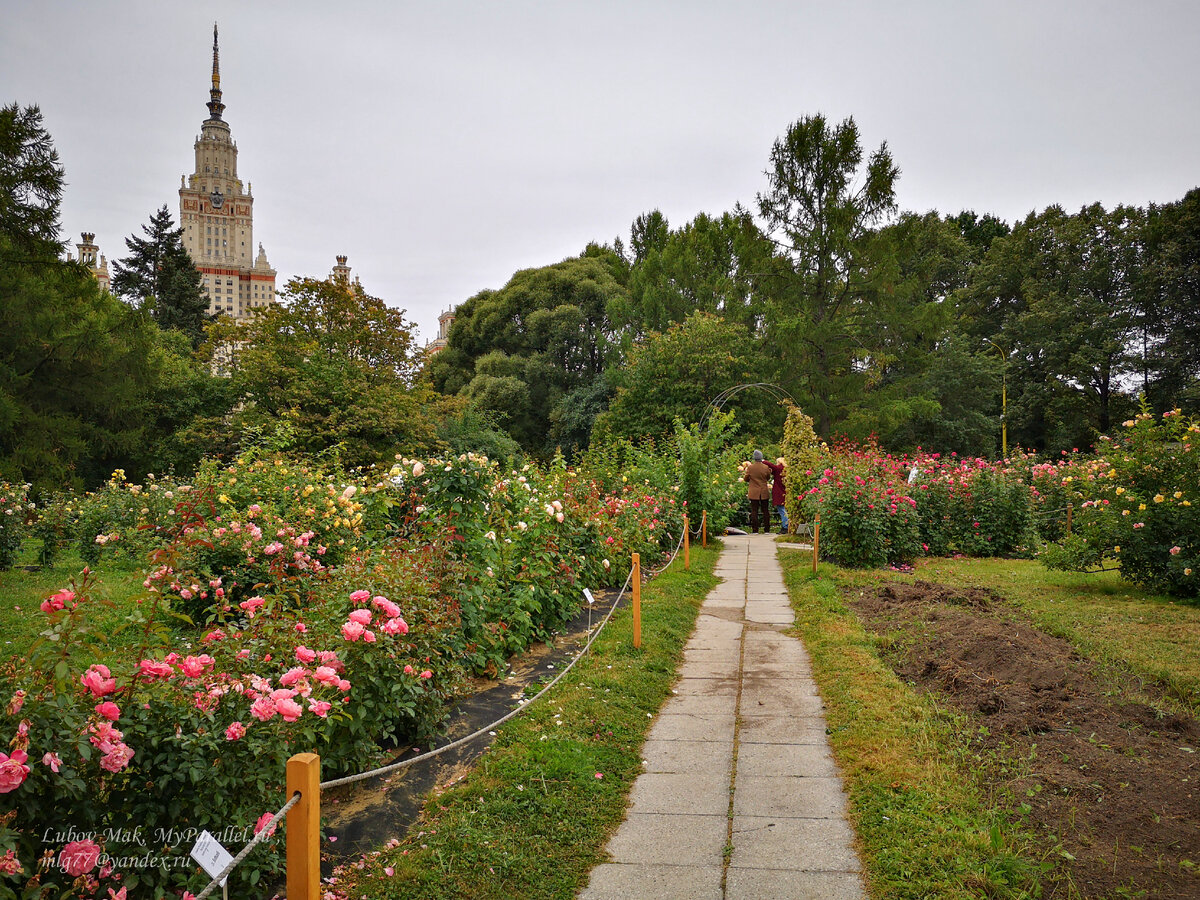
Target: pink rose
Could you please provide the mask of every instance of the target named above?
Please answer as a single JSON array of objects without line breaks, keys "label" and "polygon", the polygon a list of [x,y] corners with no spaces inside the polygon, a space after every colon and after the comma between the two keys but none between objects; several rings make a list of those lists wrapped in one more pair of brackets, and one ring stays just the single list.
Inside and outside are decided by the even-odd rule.
[{"label": "pink rose", "polygon": [[10,756],[0,752],[0,794],[8,793],[17,789],[25,780],[30,770],[25,764],[28,757],[24,750],[14,750]]},{"label": "pink rose", "polygon": [[286,722],[295,722],[303,714],[303,707],[298,703],[291,699],[286,699],[282,698],[275,701],[275,706],[277,711]]},{"label": "pink rose", "polygon": [[328,685],[333,685],[337,683],[339,679],[336,670],[327,666],[318,666],[314,672],[315,677],[322,683]]},{"label": "pink rose", "polygon": [[365,630],[364,624],[354,621],[349,621],[340,628],[345,639],[352,642],[359,640]]},{"label": "pink rose", "polygon": [[224,640],[226,638],[226,634],[220,629],[214,629],[203,636],[201,640],[202,643],[213,642]]},{"label": "pink rose", "polygon": [[124,743],[119,743],[107,754],[100,760],[100,766],[111,773],[115,773],[119,772],[125,768],[131,760],[134,754],[134,750]]},{"label": "pink rose", "polygon": [[353,592],[349,596],[350,600],[355,603],[362,603],[367,601],[371,595],[369,591],[365,590],[358,590]]},{"label": "pink rose", "polygon": [[327,717],[329,712],[333,705],[327,701],[309,700],[309,710],[316,715],[323,718]]},{"label": "pink rose", "polygon": [[26,690],[19,689],[15,691],[8,705],[7,710],[8,714],[15,717],[21,710],[24,704],[26,695]]},{"label": "pink rose", "polygon": [[310,664],[316,660],[316,652],[302,645],[296,647],[295,654],[297,660],[305,665]]},{"label": "pink rose", "polygon": [[419,677],[422,679],[428,679],[432,678],[432,672],[429,670],[425,670],[420,673]]},{"label": "pink rose", "polygon": [[265,555],[274,555],[283,549],[283,545],[276,541],[265,546],[263,551]]},{"label": "pink rose", "polygon": [[415,670],[411,664],[404,666],[403,672],[407,675],[411,675],[415,673]]},{"label": "pink rose", "polygon": [[302,622],[297,622],[294,627],[297,632],[302,634],[307,632],[307,626]]},{"label": "pink rose", "polygon": [[239,607],[247,612],[249,618],[254,618],[256,610],[265,604],[264,598],[256,596],[247,599],[239,604]]},{"label": "pink rose", "polygon": [[180,665],[181,670],[186,677],[190,678],[198,678],[203,674],[205,669],[213,665],[216,661],[210,656],[206,654],[198,656],[188,656]]},{"label": "pink rose", "polygon": [[242,722],[236,721],[229,725],[225,732],[225,738],[229,741],[240,740],[246,733],[246,729]]},{"label": "pink rose", "polygon": [[378,609],[387,617],[395,617],[400,615],[400,609],[395,603],[382,596],[377,596],[373,598],[372,604]]},{"label": "pink rose", "polygon": [[365,626],[371,624],[372,619],[372,615],[370,611],[365,609],[358,609],[350,613],[348,617],[350,621],[359,623]]},{"label": "pink rose", "polygon": [[73,878],[86,874],[92,871],[97,864],[101,851],[100,847],[93,841],[89,839],[67,843],[60,852],[58,861],[61,868]]},{"label": "pink rose", "polygon": [[283,674],[280,678],[279,683],[286,687],[290,686],[304,678],[307,673],[303,667],[293,667]]},{"label": "pink rose", "polygon": [[407,634],[409,630],[407,623],[401,617],[397,616],[387,620],[381,627],[382,631],[388,634]]},{"label": "pink rose", "polygon": [[62,760],[55,752],[47,752],[43,757],[42,764],[52,769],[52,772],[57,773],[62,765]]},{"label": "pink rose", "polygon": [[267,697],[260,697],[251,705],[251,714],[261,721],[266,721],[273,717],[277,711],[274,701]]},{"label": "pink rose", "polygon": [[116,691],[116,683],[107,667],[102,664],[93,664],[81,677],[81,682],[95,697],[102,697]]},{"label": "pink rose", "polygon": [[364,642],[368,643],[372,643],[376,642],[376,637],[375,633],[369,630],[366,630],[363,637]]},{"label": "pink rose", "polygon": [[340,679],[337,684],[337,689],[343,692],[348,692],[351,688],[351,684],[348,680],[344,679]]},{"label": "pink rose", "polygon": [[120,717],[120,709],[116,704],[110,701],[106,701],[99,704],[94,708],[97,714],[111,721],[117,721]]},{"label": "pink rose", "polygon": [[1178,555],[1181,551],[1181,547],[1177,546],[1173,546],[1169,552],[1172,555]]},{"label": "pink rose", "polygon": [[[263,814],[257,821],[254,827],[254,834],[257,835],[270,823],[273,817],[272,813],[268,812]],[[277,826],[271,826],[270,830],[266,833],[269,838],[274,834]]]}]

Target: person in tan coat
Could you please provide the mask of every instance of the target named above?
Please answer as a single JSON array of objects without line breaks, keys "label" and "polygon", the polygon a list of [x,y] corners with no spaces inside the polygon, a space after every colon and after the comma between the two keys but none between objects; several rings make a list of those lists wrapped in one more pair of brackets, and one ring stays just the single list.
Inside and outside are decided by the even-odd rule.
[{"label": "person in tan coat", "polygon": [[750,503],[750,512],[749,533],[760,533],[760,523],[763,530],[770,533],[770,507],[772,471],[764,461],[762,451],[754,450],[753,459],[745,468],[743,478],[748,484],[748,495]]}]

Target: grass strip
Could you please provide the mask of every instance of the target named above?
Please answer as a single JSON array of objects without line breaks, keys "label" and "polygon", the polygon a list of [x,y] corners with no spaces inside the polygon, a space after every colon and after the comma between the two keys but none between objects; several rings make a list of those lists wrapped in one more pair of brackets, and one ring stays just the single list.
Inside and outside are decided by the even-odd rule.
[{"label": "grass strip", "polygon": [[903,683],[880,657],[875,639],[867,634],[841,596],[841,587],[855,583],[860,575],[823,564],[814,578],[809,554],[784,551],[780,557],[796,617],[796,631],[807,647],[825,706],[830,743],[851,799],[851,814],[872,896],[883,898],[1017,898],[1037,895],[1040,867],[1027,859],[1041,856],[1028,837],[1001,812],[990,808],[965,756],[964,722]]},{"label": "grass strip", "polygon": [[668,697],[701,602],[718,580],[711,574],[720,548],[691,548],[691,571],[685,571],[681,558],[644,588],[642,598],[642,648],[633,649],[631,610],[618,610],[589,652],[548,697],[503,727],[494,743],[465,778],[428,799],[420,822],[400,844],[345,868],[331,888],[348,897],[395,898],[572,898],[586,883],[589,870],[605,859],[604,846],[624,817],[628,793],[642,769],[641,748],[654,716]]}]

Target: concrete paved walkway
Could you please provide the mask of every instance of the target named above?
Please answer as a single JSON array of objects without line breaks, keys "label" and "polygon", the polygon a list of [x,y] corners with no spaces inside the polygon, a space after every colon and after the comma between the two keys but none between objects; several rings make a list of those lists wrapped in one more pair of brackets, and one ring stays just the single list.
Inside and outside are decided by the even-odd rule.
[{"label": "concrete paved walkway", "polygon": [[626,819],[606,846],[612,861],[595,867],[580,900],[628,900],[632,898],[695,900],[848,900],[865,897],[851,830],[845,818],[845,795],[828,747],[822,706],[802,643],[780,632],[794,620],[770,535],[727,537],[715,573],[724,579],[707,597],[687,648],[673,697],[665,704],[644,745],[645,772],[635,782]]}]

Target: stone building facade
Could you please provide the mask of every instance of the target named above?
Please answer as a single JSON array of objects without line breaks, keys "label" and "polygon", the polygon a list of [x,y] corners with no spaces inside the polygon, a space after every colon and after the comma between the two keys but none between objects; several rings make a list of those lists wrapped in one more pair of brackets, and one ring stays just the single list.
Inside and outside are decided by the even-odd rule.
[{"label": "stone building facade", "polygon": [[221,313],[240,319],[250,316],[255,309],[275,302],[277,273],[270,265],[260,243],[254,253],[253,224],[253,197],[250,182],[243,183],[237,169],[238,150],[229,125],[223,118],[224,105],[220,83],[218,35],[214,24],[212,80],[208,105],[209,113],[194,144],[195,168],[192,174],[181,177],[179,225],[182,229],[183,243],[202,275],[202,286],[209,297],[209,313]]},{"label": "stone building facade", "polygon": [[95,241],[95,234],[91,232],[81,232],[81,242],[76,244],[78,255],[76,261],[87,269],[97,280],[102,290],[110,293],[110,276],[107,261],[104,255],[99,253],[99,248]]}]

